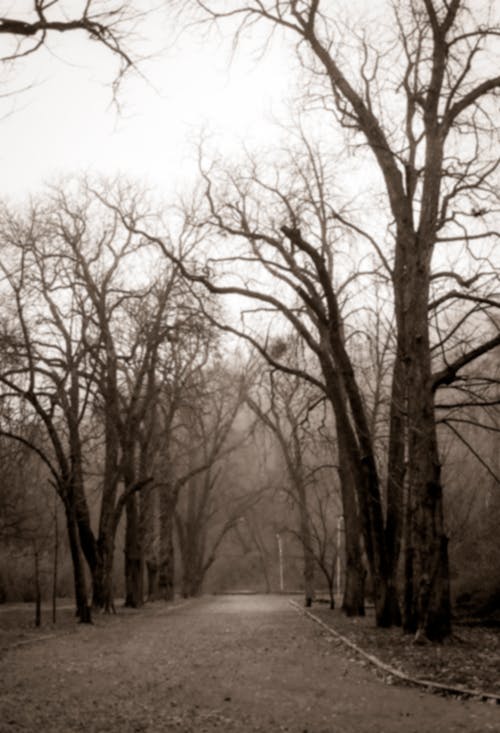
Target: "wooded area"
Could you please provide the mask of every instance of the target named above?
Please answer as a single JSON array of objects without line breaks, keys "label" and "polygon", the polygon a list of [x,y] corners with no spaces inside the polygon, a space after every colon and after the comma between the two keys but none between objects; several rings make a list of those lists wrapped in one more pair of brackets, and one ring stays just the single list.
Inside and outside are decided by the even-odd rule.
[{"label": "wooded area", "polygon": [[[79,621],[91,622],[92,610],[114,612],[116,596],[135,609],[147,601],[232,589],[302,590],[308,607],[322,591],[349,616],[364,615],[366,602],[374,603],[377,627],[399,626],[418,640],[442,641],[451,634],[454,607],[484,616],[500,612],[500,545],[495,527],[500,517],[500,308],[498,108],[498,7],[461,0],[388,3],[381,27],[363,27],[327,0],[226,2],[196,0],[190,5],[165,2],[165,11],[234,37],[235,48],[248,31],[263,26],[264,46],[278,33],[289,42],[302,83],[281,147],[242,152],[227,160],[204,139],[197,148],[199,176],[188,197],[162,204],[138,182],[76,176],[20,206],[3,201],[0,210],[0,452],[4,477],[0,494],[0,601],[58,595],[72,584]],[[83,31],[117,57],[116,86],[141,60],[128,46],[135,11],[132,3],[86,2],[83,16],[63,22],[57,12],[65,3],[36,1],[26,18],[0,18],[0,32],[14,42],[7,62],[13,66],[42,47],[52,33]]]}]

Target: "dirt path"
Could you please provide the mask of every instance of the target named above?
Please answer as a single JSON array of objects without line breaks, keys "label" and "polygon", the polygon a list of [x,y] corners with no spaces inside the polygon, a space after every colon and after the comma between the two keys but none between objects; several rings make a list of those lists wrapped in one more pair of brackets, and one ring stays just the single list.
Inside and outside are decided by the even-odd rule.
[{"label": "dirt path", "polygon": [[106,733],[229,732],[352,733],[428,733],[500,731],[500,708],[482,703],[442,698],[409,688],[385,686],[372,672],[351,659],[349,652],[328,640],[317,626],[293,610],[285,598],[257,596],[231,596],[200,599],[169,610],[158,604],[137,615],[123,615],[109,621],[98,620],[95,627],[81,627],[74,633],[8,650],[0,661],[0,732],[35,731],[39,733]]}]

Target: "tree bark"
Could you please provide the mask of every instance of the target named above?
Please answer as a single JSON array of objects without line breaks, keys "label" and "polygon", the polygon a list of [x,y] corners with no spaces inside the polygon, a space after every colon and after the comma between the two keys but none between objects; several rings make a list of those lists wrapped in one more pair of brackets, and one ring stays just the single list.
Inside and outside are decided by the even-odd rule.
[{"label": "tree bark", "polygon": [[76,608],[78,619],[83,623],[91,623],[91,612],[88,604],[85,574],[79,545],[77,524],[74,515],[74,507],[69,503],[65,505],[67,531],[73,568]]},{"label": "tree bark", "polygon": [[139,524],[139,518],[136,494],[131,494],[126,501],[126,525],[125,548],[125,607],[138,608],[143,604],[142,571],[142,559]]},{"label": "tree bark", "polygon": [[98,548],[96,568],[93,578],[93,591],[92,604],[94,608],[102,610],[106,613],[115,612],[113,592],[113,572],[114,550],[114,536],[110,536],[106,533],[101,535],[98,541]]},{"label": "tree bark", "polygon": [[393,369],[389,426],[389,439],[387,472],[386,497],[385,541],[387,553],[387,612],[390,624],[400,626],[402,622],[398,593],[398,573],[403,531],[404,494],[406,429],[405,410],[407,395],[402,339],[398,338],[397,353]]},{"label": "tree bark", "polygon": [[341,492],[344,521],[345,580],[341,609],[348,616],[365,616],[365,586],[366,570],[362,562],[361,539],[361,526],[352,473],[349,466],[347,452],[343,436],[338,434],[338,460],[339,466],[338,470]]},{"label": "tree bark", "polygon": [[139,506],[139,525],[141,552],[141,580],[142,592],[144,595],[144,587],[146,584],[146,600],[155,600],[158,591],[157,564],[157,559],[155,551],[157,544],[157,528],[156,503],[158,495],[156,486],[145,486],[138,496]]},{"label": "tree bark", "polygon": [[174,544],[174,515],[176,500],[171,486],[163,486],[160,490],[160,530],[159,553],[159,574],[158,581],[159,595],[163,600],[170,601],[174,600],[175,592],[175,567]]},{"label": "tree bark", "polygon": [[412,566],[412,615],[416,620],[417,637],[425,637],[431,640],[441,641],[451,633],[451,608],[449,592],[447,540],[444,531],[443,508],[443,496],[434,407],[428,317],[430,250],[421,245],[408,249],[407,264],[408,268],[407,301],[411,317],[403,320],[407,335],[408,423],[408,447],[409,479],[412,494],[411,528]]},{"label": "tree bark", "polygon": [[150,558],[151,559],[146,560],[147,580],[147,600],[150,601],[158,600],[159,596],[159,581],[158,566],[155,560]]}]

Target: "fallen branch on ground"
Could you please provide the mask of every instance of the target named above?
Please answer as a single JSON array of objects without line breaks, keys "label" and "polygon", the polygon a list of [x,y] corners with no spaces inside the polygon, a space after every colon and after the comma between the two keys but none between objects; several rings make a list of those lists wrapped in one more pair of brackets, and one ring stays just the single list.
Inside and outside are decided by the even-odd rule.
[{"label": "fallen branch on ground", "polygon": [[460,695],[464,697],[471,697],[483,700],[491,700],[498,704],[500,701],[500,695],[485,692],[480,690],[465,688],[460,686],[450,685],[412,677],[385,663],[373,655],[368,653],[344,636],[325,623],[312,613],[306,610],[293,600],[289,600],[289,603],[298,611],[309,617],[327,631],[327,632],[341,641],[378,668],[407,683],[410,684],[443,693]]}]

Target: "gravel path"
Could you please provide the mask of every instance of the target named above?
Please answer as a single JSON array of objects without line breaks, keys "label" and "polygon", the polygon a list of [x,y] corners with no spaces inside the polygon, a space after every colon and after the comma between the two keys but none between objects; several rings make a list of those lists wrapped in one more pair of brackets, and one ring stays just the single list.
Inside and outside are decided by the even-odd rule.
[{"label": "gravel path", "polygon": [[54,637],[5,651],[0,662],[0,732],[28,731],[40,733],[111,733],[224,732],[357,733],[428,733],[500,731],[500,707],[477,702],[443,698],[409,688],[384,685],[373,672],[351,659],[349,651],[330,641],[317,626],[296,612],[284,598],[259,596],[208,597],[169,608],[158,603],[136,614],[121,614],[111,619],[98,619],[95,627],[80,627],[73,633]]}]

